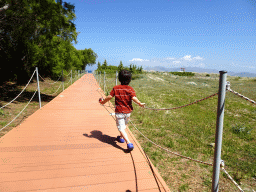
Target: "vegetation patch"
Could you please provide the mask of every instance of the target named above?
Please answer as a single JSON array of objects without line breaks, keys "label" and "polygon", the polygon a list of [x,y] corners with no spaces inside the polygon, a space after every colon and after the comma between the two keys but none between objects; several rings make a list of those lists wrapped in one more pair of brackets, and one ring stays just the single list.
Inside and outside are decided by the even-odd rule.
[{"label": "vegetation patch", "polygon": [[170,74],[181,76],[195,76],[195,74],[191,72],[170,72]]}]

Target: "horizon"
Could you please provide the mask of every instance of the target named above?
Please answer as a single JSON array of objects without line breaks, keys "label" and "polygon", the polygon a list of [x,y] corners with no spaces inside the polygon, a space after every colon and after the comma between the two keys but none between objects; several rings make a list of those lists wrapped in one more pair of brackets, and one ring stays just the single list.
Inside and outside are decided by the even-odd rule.
[{"label": "horizon", "polygon": [[237,73],[241,72],[256,73],[256,53],[255,49],[256,39],[255,10],[256,6],[253,2],[240,0],[235,1],[207,0],[149,0],[146,2],[142,0],[97,0],[68,0],[71,4],[75,5],[75,13],[77,18],[74,22],[78,32],[80,32],[77,39],[78,43],[72,45],[78,50],[91,48],[98,56],[95,66],[87,66],[87,70],[97,68],[97,62],[103,63],[106,58],[108,65],[118,66],[121,60],[124,66],[128,66],[132,63],[143,68],[149,67],[162,66],[167,68],[196,67],[206,69],[210,69],[231,71]]}]

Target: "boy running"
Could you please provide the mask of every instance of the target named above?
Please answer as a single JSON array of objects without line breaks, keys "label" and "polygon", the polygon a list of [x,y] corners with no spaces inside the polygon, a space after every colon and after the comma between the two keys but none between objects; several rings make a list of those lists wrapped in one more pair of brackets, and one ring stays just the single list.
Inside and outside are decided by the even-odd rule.
[{"label": "boy running", "polygon": [[128,150],[132,151],[134,147],[133,145],[129,140],[125,130],[128,126],[127,124],[128,124],[130,117],[132,110],[133,112],[132,100],[136,103],[140,105],[138,106],[144,107],[145,103],[141,103],[136,97],[136,94],[134,90],[129,84],[131,80],[132,75],[129,71],[125,70],[121,70],[118,76],[120,83],[121,81],[121,85],[114,86],[109,96],[108,96],[102,101],[100,101],[100,104],[104,104],[110,100],[111,100],[111,98],[115,96],[115,108],[116,124],[118,129],[121,135],[117,137],[117,139],[120,143],[124,143],[124,139],[126,141]]}]

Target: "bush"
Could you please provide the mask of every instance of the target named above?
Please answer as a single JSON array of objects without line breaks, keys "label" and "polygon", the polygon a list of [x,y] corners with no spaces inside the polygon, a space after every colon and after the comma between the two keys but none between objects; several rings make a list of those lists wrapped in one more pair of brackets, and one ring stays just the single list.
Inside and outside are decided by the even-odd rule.
[{"label": "bush", "polygon": [[195,74],[191,72],[170,72],[170,74],[181,76],[194,76]]}]

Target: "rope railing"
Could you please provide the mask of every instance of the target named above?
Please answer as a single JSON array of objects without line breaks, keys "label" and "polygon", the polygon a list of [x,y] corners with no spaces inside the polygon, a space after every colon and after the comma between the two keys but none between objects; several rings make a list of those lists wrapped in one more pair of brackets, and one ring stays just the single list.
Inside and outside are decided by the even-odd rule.
[{"label": "rope railing", "polygon": [[[135,129],[146,139],[153,144],[159,148],[160,148],[168,152],[169,153],[173,154],[180,157],[190,160],[207,165],[213,166],[213,163],[209,163],[202,161],[194,159],[193,158],[182,155],[175,152],[169,151],[171,150],[166,149],[155,143],[144,135],[145,134],[141,133],[133,123],[131,120],[130,121]],[[218,92],[209,96],[191,103],[181,106],[172,108],[168,108],[156,109],[144,107],[145,109],[154,110],[169,110],[182,108],[199,102],[210,98],[217,95],[218,93]],[[240,191],[240,192],[244,192],[241,188],[235,181],[228,173],[225,169],[224,166],[224,162],[225,161],[221,160],[220,167],[223,172],[224,170],[224,172],[227,176],[235,185]],[[247,100],[251,102],[253,100],[251,100],[236,92],[238,96],[242,97]],[[116,119],[112,116],[116,113],[110,113],[109,110],[107,110],[106,106],[103,105],[105,109],[109,112],[113,119],[115,120]],[[98,93],[102,96],[104,96],[99,91],[99,90],[101,88],[97,89]],[[110,107],[114,112],[114,108],[110,106],[110,103],[108,107]],[[229,90],[231,90],[227,85],[227,90],[231,91]],[[105,86],[104,84],[103,86]],[[106,84],[106,81],[105,82]]]},{"label": "rope railing", "polygon": [[230,87],[230,82],[227,81],[226,85],[226,89],[231,92],[240,97],[256,105],[256,102],[252,100],[247,97],[246,97],[243,95],[237,92],[233,91]]},{"label": "rope railing", "polygon": [[[168,152],[169,153],[173,154],[180,157],[190,160],[207,165],[212,166],[214,165],[211,163],[206,162],[199,160],[193,159],[193,158],[182,155],[175,152],[169,151],[171,150],[166,149],[155,143],[151,140],[147,138],[144,134],[140,132],[138,128],[134,125],[132,121],[130,119],[130,121],[135,129],[146,139],[150,142],[152,143],[159,148],[160,148]],[[221,169],[221,170],[225,172],[225,173],[228,177],[236,186],[241,192],[244,192],[240,187],[228,173],[224,168],[224,163],[223,159],[220,165]],[[109,112],[113,119],[116,121],[114,117],[112,116],[116,113],[110,113],[109,110],[107,110],[106,106],[103,105],[105,109]],[[110,107],[114,112],[114,108],[109,105],[108,107]],[[103,96],[98,90],[97,88],[97,90],[101,95],[102,96]]]},{"label": "rope railing", "polygon": [[52,94],[48,94],[48,95],[52,96],[56,94],[60,88],[62,84],[63,83],[61,83],[56,91]]},{"label": "rope railing", "polygon": [[166,108],[156,109],[145,107],[145,109],[154,110],[170,110],[177,109],[189,106],[193,104],[195,104],[202,101],[210,98],[219,94],[217,93],[219,92],[215,93],[209,96],[204,98],[188,104],[182,106],[170,108]]},{"label": "rope railing", "polygon": [[1,107],[0,109],[4,108],[5,107],[11,103],[19,97],[27,87],[30,83],[36,71],[37,70],[35,70],[32,75],[29,81],[25,87],[21,92],[21,93],[17,95],[19,96],[17,96],[11,101],[7,104]]},{"label": "rope railing", "polygon": [[[56,81],[52,83],[47,83],[50,84],[54,84],[58,82],[62,76],[60,76],[57,81]],[[37,74],[44,80],[42,81],[47,81],[45,79],[40,76],[40,74]]]},{"label": "rope railing", "polygon": [[[38,87],[35,92],[34,94],[28,103],[21,111],[17,116],[2,128],[0,130],[1,131],[12,123],[27,107],[31,101],[34,97],[36,93],[37,92],[39,87]],[[34,75],[37,70],[35,70],[32,75],[28,83],[27,84],[18,96],[15,97],[12,101],[5,105],[0,108],[1,109],[5,107],[11,103],[19,97],[24,91],[30,83]],[[62,84],[62,82],[56,92],[52,94],[48,94],[48,95],[52,95],[52,96],[56,93],[57,93],[60,88]],[[70,79],[67,84],[69,84],[71,82],[72,78],[70,76]],[[38,75],[39,76],[45,81],[39,74],[40,73],[37,73]],[[69,75],[71,73],[70,71]],[[49,84],[51,84],[50,82]],[[40,103],[40,100],[39,101]],[[41,105],[40,106],[41,108]]]},{"label": "rope railing", "polygon": [[4,127],[0,129],[0,131],[1,131],[9,125],[22,113],[26,108],[31,101],[34,97],[37,91],[37,89],[34,93],[34,94],[28,103],[18,115],[10,122]]}]

